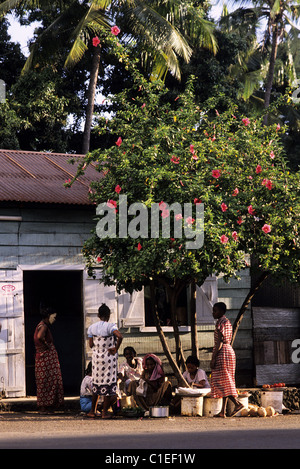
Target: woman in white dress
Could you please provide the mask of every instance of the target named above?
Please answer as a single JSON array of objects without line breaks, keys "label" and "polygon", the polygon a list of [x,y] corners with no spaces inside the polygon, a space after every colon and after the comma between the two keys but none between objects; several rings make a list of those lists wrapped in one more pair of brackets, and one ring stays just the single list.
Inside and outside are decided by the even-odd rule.
[{"label": "woman in white dress", "polygon": [[91,325],[88,329],[89,346],[93,349],[92,360],[92,368],[93,396],[92,409],[87,415],[94,418],[97,414],[97,404],[99,396],[104,396],[103,405],[102,418],[106,419],[111,417],[108,411],[109,407],[116,401],[117,392],[118,350],[123,339],[115,323],[110,323],[110,308],[103,303],[98,310],[99,321]]}]

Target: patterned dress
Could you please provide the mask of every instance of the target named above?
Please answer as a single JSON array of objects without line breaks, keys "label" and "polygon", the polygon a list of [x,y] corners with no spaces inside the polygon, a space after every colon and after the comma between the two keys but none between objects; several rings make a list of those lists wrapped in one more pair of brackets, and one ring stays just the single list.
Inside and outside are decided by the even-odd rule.
[{"label": "patterned dress", "polygon": [[88,329],[88,337],[92,337],[94,343],[92,355],[92,372],[93,392],[101,396],[113,396],[117,394],[117,381],[118,359],[118,354],[113,355],[109,353],[109,349],[115,347],[116,339],[115,335],[113,334],[117,329],[116,324],[104,321],[100,321],[91,325]]},{"label": "patterned dress", "polygon": [[101,396],[113,396],[117,394],[117,366],[118,356],[117,354],[113,355],[109,354],[108,350],[115,346],[115,338],[113,335],[106,337],[93,337],[94,344],[92,358],[92,372],[93,392]]},{"label": "patterned dress", "polygon": [[218,352],[216,358],[215,367],[212,371],[211,376],[211,394],[213,398],[218,398],[232,396],[237,397],[237,392],[235,382],[235,372],[236,360],[235,353],[230,344],[232,336],[232,327],[230,322],[224,315],[221,318],[217,320],[214,335],[214,350],[216,346],[218,335],[218,331],[221,332],[222,338],[222,347]]},{"label": "patterned dress", "polygon": [[34,341],[36,350],[35,359],[35,373],[37,392],[37,407],[59,408],[64,402],[64,397],[63,384],[59,360],[53,341],[52,335],[48,327],[48,325],[45,337],[48,347],[38,339],[38,332],[41,326],[46,323],[40,322],[36,328],[34,335]]}]

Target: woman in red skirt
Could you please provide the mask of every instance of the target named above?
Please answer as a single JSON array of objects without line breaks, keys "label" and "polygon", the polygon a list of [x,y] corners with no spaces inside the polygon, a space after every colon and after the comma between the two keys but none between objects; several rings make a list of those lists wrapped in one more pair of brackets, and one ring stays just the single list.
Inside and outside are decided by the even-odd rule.
[{"label": "woman in red skirt", "polygon": [[34,335],[34,342],[36,350],[35,359],[35,372],[37,391],[37,403],[40,413],[50,413],[64,404],[64,398],[63,385],[59,359],[53,341],[52,335],[49,326],[55,321],[56,313],[50,308],[44,308],[41,312],[43,319],[37,326]]},{"label": "woman in red skirt", "polygon": [[232,332],[232,327],[230,321],[225,317],[226,309],[225,303],[219,302],[214,305],[213,310],[213,315],[214,319],[217,319],[214,335],[214,344],[211,365],[212,372],[211,375],[211,394],[213,398],[223,398],[222,407],[221,412],[215,416],[226,418],[226,406],[228,397],[233,402],[235,406],[231,416],[235,415],[244,407],[237,399],[238,396],[235,383],[235,367],[236,363],[235,352],[231,346]]}]

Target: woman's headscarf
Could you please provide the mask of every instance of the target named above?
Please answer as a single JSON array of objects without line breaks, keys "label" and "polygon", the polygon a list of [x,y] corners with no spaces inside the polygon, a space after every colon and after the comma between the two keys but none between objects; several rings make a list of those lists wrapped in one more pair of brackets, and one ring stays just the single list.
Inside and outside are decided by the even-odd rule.
[{"label": "woman's headscarf", "polygon": [[148,358],[152,358],[155,362],[156,364],[154,369],[149,380],[153,381],[158,379],[162,377],[164,377],[164,372],[162,367],[162,363],[160,359],[154,354],[146,354],[143,359],[143,367],[145,370],[146,366],[146,361]]}]

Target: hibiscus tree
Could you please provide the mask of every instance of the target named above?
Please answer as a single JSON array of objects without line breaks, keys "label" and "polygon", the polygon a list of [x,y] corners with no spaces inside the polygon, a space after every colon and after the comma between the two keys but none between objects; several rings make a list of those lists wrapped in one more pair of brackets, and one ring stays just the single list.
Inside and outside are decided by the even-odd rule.
[{"label": "hibiscus tree", "polygon": [[[260,120],[254,121],[238,114],[233,105],[225,112],[216,112],[212,102],[201,108],[195,105],[191,81],[184,93],[170,103],[167,90],[159,82],[149,83],[134,70],[135,85],[129,92],[125,91],[116,96],[119,112],[110,121],[99,121],[99,132],[110,137],[115,136],[113,145],[106,149],[99,149],[86,157],[85,163],[96,162],[104,177],[91,184],[91,196],[96,205],[109,202],[115,212],[117,227],[121,214],[120,195],[126,195],[128,206],[141,201],[149,210],[155,202],[160,212],[161,221],[169,219],[173,227],[175,222],[192,227],[197,223],[195,214],[197,204],[204,204],[204,244],[196,249],[188,249],[185,231],[179,239],[171,233],[169,237],[151,237],[150,226],[146,236],[140,222],[141,236],[131,237],[99,238],[96,232],[84,245],[83,252],[91,276],[99,257],[105,270],[101,281],[108,285],[115,284],[118,291],[141,290],[146,284],[151,286],[153,311],[162,343],[176,377],[182,383],[179,365],[183,358],[176,314],[176,305],[179,293],[187,286],[201,285],[209,275],[221,275],[228,279],[238,275],[238,271],[246,267],[245,254],[255,255],[263,271],[278,271],[290,262],[296,272],[295,254],[299,252],[299,237],[296,219],[299,215],[299,202],[296,206],[299,177],[289,173],[281,148],[279,131],[276,125],[265,127]],[[164,339],[155,307],[154,288],[157,283],[164,285],[168,292],[178,360],[174,361]],[[183,214],[168,209],[175,203],[182,207],[186,204],[193,204],[194,213],[185,218]],[[195,316],[192,320],[192,330],[196,331]]]}]

